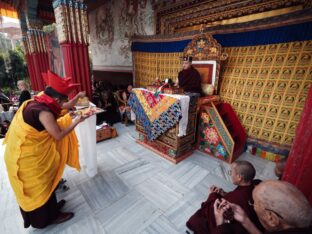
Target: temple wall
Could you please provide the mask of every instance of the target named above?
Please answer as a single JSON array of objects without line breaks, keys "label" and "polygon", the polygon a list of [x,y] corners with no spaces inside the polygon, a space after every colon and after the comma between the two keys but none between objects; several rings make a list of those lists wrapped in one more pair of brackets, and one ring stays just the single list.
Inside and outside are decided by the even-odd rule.
[{"label": "temple wall", "polygon": [[90,46],[92,53],[93,70],[125,70],[132,71],[131,37],[135,34],[144,35],[150,35],[154,34],[154,18],[151,1],[149,0],[138,1],[120,0],[110,0],[95,10],[89,13],[90,37]]}]

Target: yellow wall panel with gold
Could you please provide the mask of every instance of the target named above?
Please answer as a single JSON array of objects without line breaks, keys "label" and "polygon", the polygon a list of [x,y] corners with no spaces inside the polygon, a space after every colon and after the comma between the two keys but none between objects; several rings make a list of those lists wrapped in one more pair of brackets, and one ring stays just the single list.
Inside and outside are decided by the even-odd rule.
[{"label": "yellow wall panel with gold", "polygon": [[156,78],[163,80],[167,78],[171,78],[175,82],[178,76],[178,72],[182,69],[182,63],[181,58],[183,55],[183,53],[160,53],[138,52],[133,53],[135,72],[134,71],[135,82],[135,86],[140,87],[145,87],[155,82]]},{"label": "yellow wall panel with gold", "polygon": [[233,47],[223,48],[229,54],[229,58],[225,66],[221,84],[220,95],[222,99],[232,105],[239,117],[249,136],[253,138],[284,145],[291,145],[295,135],[295,131],[305,102],[306,96],[312,82],[312,41],[295,42],[245,47]]}]

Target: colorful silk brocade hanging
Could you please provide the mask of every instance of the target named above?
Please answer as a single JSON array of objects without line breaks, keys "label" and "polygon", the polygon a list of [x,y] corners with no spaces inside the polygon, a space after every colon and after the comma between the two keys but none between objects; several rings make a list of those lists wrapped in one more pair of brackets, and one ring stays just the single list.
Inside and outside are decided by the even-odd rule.
[{"label": "colorful silk brocade hanging", "polygon": [[137,120],[142,123],[144,129],[147,134],[149,140],[152,141],[161,135],[174,126],[178,123],[182,116],[181,107],[180,101],[172,97],[160,94],[155,98],[154,94],[148,91],[140,89],[135,89],[130,96],[128,103],[129,105],[136,115]]}]

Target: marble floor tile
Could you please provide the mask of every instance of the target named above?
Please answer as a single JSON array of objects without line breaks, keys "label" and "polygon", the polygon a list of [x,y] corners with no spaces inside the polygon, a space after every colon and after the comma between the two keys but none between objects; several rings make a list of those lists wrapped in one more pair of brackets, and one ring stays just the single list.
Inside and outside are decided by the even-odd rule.
[{"label": "marble floor tile", "polygon": [[19,216],[20,216],[20,212],[18,203],[17,203],[15,195],[12,188],[10,186],[6,181],[5,185],[6,184],[5,186],[1,187],[0,192],[0,220],[5,220],[5,218],[10,217],[11,217],[17,214]]},{"label": "marble floor tile", "polygon": [[98,157],[98,170],[101,171],[109,171],[113,170],[118,167],[136,159],[138,159],[138,157],[124,147],[119,147],[112,150],[106,152],[102,152]]},{"label": "marble floor tile", "polygon": [[198,183],[197,186],[194,187],[194,190],[207,196],[206,197],[207,199],[209,192],[209,188],[214,185],[219,187],[223,188],[224,191],[231,191],[236,188],[236,187],[233,183],[223,179],[220,179],[220,177],[214,174],[209,174]]},{"label": "marble floor tile", "polygon": [[145,149],[145,152],[146,150],[147,149],[142,146],[142,145],[132,142],[131,143],[125,144],[123,144],[123,147],[130,151],[132,153],[137,156],[139,156],[139,152],[143,151]]},{"label": "marble floor tile", "polygon": [[82,183],[77,186],[85,198],[87,203],[92,209],[94,211],[107,207],[113,202],[117,200],[128,192],[128,188],[120,178],[116,176],[106,177],[98,175],[90,180]]},{"label": "marble floor tile", "polygon": [[143,230],[156,220],[162,213],[156,208],[146,199],[136,191],[132,191],[125,196],[114,203],[109,207],[103,210],[96,215],[98,220],[104,228],[107,233],[121,234],[130,233],[138,233]]},{"label": "marble floor tile", "polygon": [[55,225],[55,224],[47,226],[45,229],[37,229],[30,227],[29,229],[29,233],[41,234],[42,233],[58,233],[63,230],[68,228],[75,224],[79,223],[86,217],[88,217],[92,215],[92,211],[85,198],[83,197],[81,192],[77,189],[73,190],[71,189],[70,191],[57,195],[58,200],[65,199],[66,203],[63,209],[61,210],[64,212],[72,212],[74,213],[74,217],[68,221],[60,224]]},{"label": "marble floor tile", "polygon": [[180,188],[171,184],[170,181],[164,180],[161,179],[161,176],[156,176],[152,178],[151,178],[136,186],[135,189],[145,196],[144,197],[154,204],[154,206],[158,208],[163,211],[165,211],[170,207],[183,196],[184,193],[188,192],[188,190],[180,187]]},{"label": "marble floor tile", "polygon": [[[115,124],[118,133],[118,137],[101,142],[96,145],[97,152],[98,174],[92,178],[88,177],[84,171],[78,172],[73,169],[66,167],[63,177],[67,179],[67,184],[71,189],[65,192],[57,192],[57,200],[66,199],[67,203],[63,209],[65,211],[72,211],[76,214],[73,219],[58,225],[52,225],[42,230],[32,228],[24,229],[22,217],[7,175],[3,157],[4,148],[0,139],[0,230],[0,234],[31,233],[72,233],[76,234],[85,233],[123,234],[136,233],[185,233],[186,228],[185,223],[194,212],[199,208],[201,203],[207,199],[208,189],[211,185],[217,185],[227,191],[233,190],[235,186],[231,183],[230,177],[227,173],[230,165],[224,162],[198,151],[194,151],[193,155],[176,165],[164,159],[142,146],[136,143],[138,135],[133,124],[127,127],[122,124]],[[250,161],[256,168],[258,178],[263,179],[275,178],[273,169],[275,164],[261,158],[245,153],[238,159]]]},{"label": "marble floor tile", "polygon": [[108,139],[97,143],[96,146],[97,153],[104,153],[108,151],[109,150],[114,149],[118,147],[120,147],[120,142],[115,139],[117,138],[110,138],[112,139]]},{"label": "marble floor tile", "polygon": [[138,159],[133,161],[132,161],[114,170],[114,171],[126,184],[130,186],[134,186],[144,181],[158,173],[161,169],[160,168],[156,168],[154,165],[147,161],[142,159]]},{"label": "marble floor tile", "polygon": [[67,183],[67,184],[70,188],[74,187],[83,182],[90,180],[90,177],[86,174],[85,170],[82,169],[80,172],[75,169],[68,167],[66,167],[64,173],[63,178],[66,179]]},{"label": "marble floor tile", "polygon": [[197,165],[190,162],[184,162],[186,163],[181,163],[167,170],[167,173],[177,180],[180,184],[187,186],[188,188],[192,188],[196,186],[209,172],[209,171]]},{"label": "marble floor tile", "polygon": [[175,164],[161,157],[155,153],[147,150],[146,148],[143,148],[139,151],[138,151],[136,155],[142,159],[150,162],[157,167],[159,167],[165,170],[166,170],[170,168],[175,166]]},{"label": "marble floor tile", "polygon": [[106,233],[104,229],[100,224],[93,216],[89,216],[89,217],[84,218],[78,222],[59,232],[57,233],[62,234],[84,234],[91,233],[89,234],[95,233],[100,234],[104,234]]},{"label": "marble floor tile", "polygon": [[164,214],[168,219],[171,223],[173,223],[179,232],[180,233],[184,233],[187,228],[185,224],[186,224],[187,220],[198,210],[200,206],[197,206],[197,204],[193,204],[191,198],[197,197],[197,199],[201,199],[200,198],[196,196],[196,192],[191,192],[189,193],[193,195],[191,196],[186,196],[182,198],[178,201],[165,212]]},{"label": "marble floor tile", "polygon": [[204,168],[210,172],[212,172],[216,169],[215,168],[219,166],[222,161],[210,156],[209,155],[197,150],[195,150],[192,155],[185,160],[186,162],[190,162],[194,164],[198,165]]},{"label": "marble floor tile", "polygon": [[162,215],[140,233],[141,234],[159,234],[163,233],[172,234],[177,234],[181,232],[178,232],[173,224],[163,215]]},{"label": "marble floor tile", "polygon": [[258,173],[259,178],[263,180],[269,180],[267,179],[274,180],[278,179],[275,174],[274,170],[275,166],[275,163],[273,162],[267,161],[265,166],[262,172],[263,173]]},{"label": "marble floor tile", "polygon": [[[18,211],[18,212],[16,211],[15,215],[13,215],[7,216],[1,219],[0,226],[0,233],[5,234],[19,234],[28,233],[29,230],[24,228],[24,223],[23,219],[19,210]],[[2,204],[2,201],[1,202]]]}]

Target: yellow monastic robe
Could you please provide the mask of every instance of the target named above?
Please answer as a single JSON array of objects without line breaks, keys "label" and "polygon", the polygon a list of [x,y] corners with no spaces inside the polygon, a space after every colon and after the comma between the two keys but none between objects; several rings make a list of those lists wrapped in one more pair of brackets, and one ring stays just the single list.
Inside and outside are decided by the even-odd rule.
[{"label": "yellow monastic robe", "polygon": [[[23,115],[23,111],[29,101],[26,101],[19,109],[16,113],[4,140],[4,144],[7,144],[4,157],[10,182],[16,196],[19,206],[25,211],[31,211],[42,206],[46,203],[57,186],[62,176],[66,164],[80,170],[78,150],[78,141],[74,131],[72,131],[61,140],[57,141],[45,130],[40,132],[31,126],[24,122]],[[67,114],[57,120],[58,124],[61,128],[65,128],[70,125],[72,121],[71,117]]]}]

